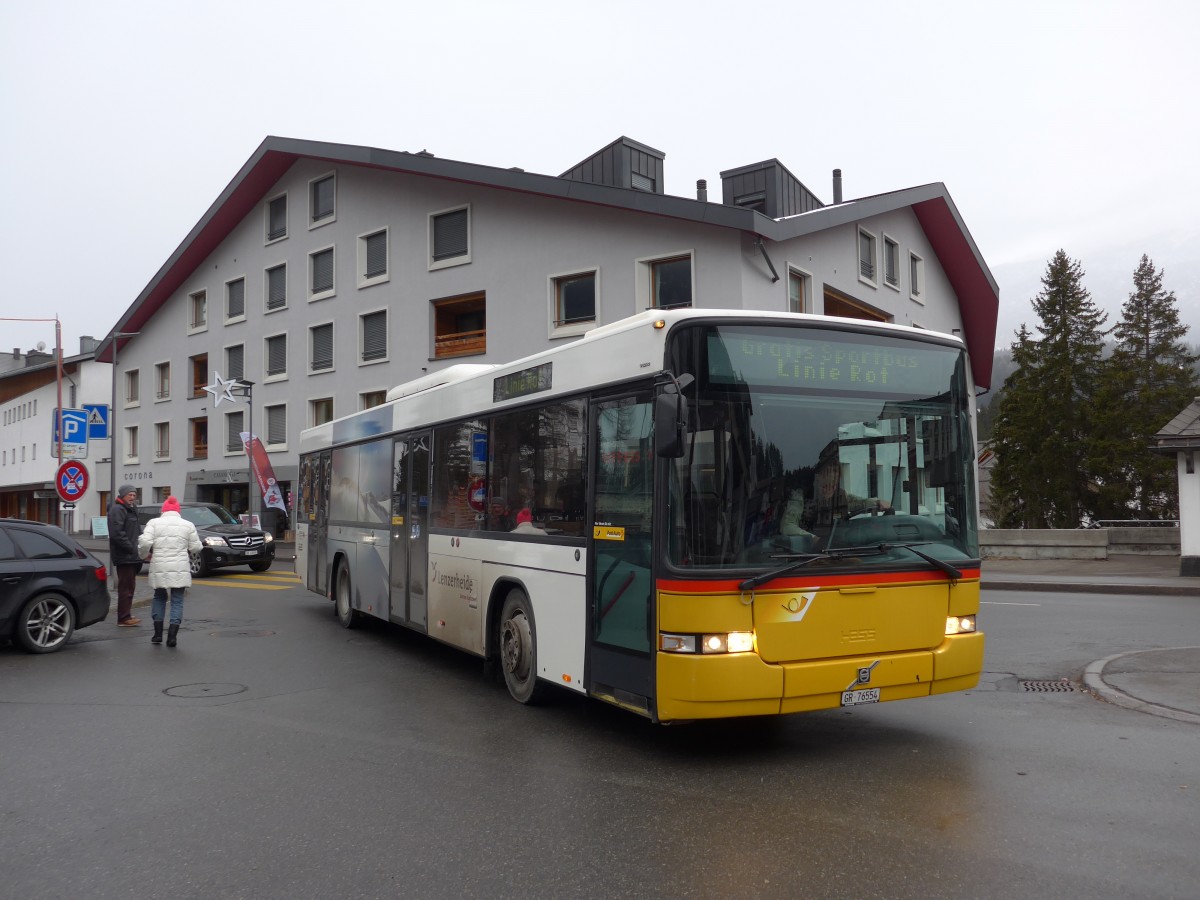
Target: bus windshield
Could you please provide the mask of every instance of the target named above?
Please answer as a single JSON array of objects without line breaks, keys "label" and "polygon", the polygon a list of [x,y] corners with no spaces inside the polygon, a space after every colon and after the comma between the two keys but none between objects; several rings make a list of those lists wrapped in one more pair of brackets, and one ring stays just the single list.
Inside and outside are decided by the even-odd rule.
[{"label": "bus windshield", "polygon": [[694,376],[684,391],[690,403],[683,457],[672,461],[668,498],[670,563],[681,569],[754,571],[812,557],[816,566],[878,568],[921,562],[920,554],[951,562],[978,558],[973,445],[964,355],[960,347],[928,340],[805,326],[711,325],[682,328],[673,338],[668,360],[673,373]]}]

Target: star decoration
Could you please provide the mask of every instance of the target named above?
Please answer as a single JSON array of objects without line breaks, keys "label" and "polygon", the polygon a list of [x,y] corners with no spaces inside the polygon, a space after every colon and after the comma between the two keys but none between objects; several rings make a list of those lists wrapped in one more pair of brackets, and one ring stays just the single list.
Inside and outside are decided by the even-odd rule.
[{"label": "star decoration", "polygon": [[214,398],[214,406],[218,406],[223,399],[227,399],[231,402],[237,402],[237,398],[234,397],[232,391],[240,386],[240,381],[237,379],[223,379],[219,371],[214,371],[215,380],[214,384],[203,387],[204,391],[210,393]]}]

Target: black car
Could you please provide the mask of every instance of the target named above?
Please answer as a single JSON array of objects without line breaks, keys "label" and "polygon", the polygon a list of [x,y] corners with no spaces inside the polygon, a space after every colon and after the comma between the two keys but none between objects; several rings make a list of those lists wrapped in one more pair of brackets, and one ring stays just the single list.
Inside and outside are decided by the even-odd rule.
[{"label": "black car", "polygon": [[58,527],[28,520],[0,518],[0,638],[10,639],[29,652],[45,653],[57,650],[66,644],[75,630],[105,620],[110,606],[105,565]]},{"label": "black car", "polygon": [[[261,529],[243,526],[235,516],[219,504],[193,501],[181,501],[181,516],[195,525],[203,547],[202,554],[191,558],[191,572],[194,577],[206,577],[213,569],[247,564],[253,572],[262,572],[270,568],[275,554],[274,537]],[[138,516],[143,529],[150,520],[161,516],[161,505],[144,505],[138,507]]]}]

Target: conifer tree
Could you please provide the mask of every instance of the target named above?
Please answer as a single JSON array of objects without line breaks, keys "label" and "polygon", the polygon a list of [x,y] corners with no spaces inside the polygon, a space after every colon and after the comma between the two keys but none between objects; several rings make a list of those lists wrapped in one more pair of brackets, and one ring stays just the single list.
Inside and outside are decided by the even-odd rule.
[{"label": "conifer tree", "polygon": [[1035,339],[1023,324],[1012,350],[1016,370],[1005,384],[992,441],[998,460],[992,474],[993,507],[1000,511],[996,522],[1003,527],[1044,528],[1072,528],[1094,513],[1093,485],[1089,470],[1092,400],[1101,365],[1107,315],[1097,307],[1082,282],[1084,273],[1080,264],[1060,249],[1048,263],[1040,293],[1032,300],[1041,338]]},{"label": "conifer tree", "polygon": [[1182,341],[1189,328],[1181,323],[1175,293],[1163,289],[1163,274],[1145,254],[1133,274],[1134,289],[1123,306],[1120,320],[1113,331],[1116,342],[1113,354],[1105,364],[1097,392],[1091,467],[1098,485],[1099,515],[1104,518],[1178,518],[1178,490],[1173,457],[1156,453],[1152,436],[1191,402],[1197,392],[1196,358]]}]

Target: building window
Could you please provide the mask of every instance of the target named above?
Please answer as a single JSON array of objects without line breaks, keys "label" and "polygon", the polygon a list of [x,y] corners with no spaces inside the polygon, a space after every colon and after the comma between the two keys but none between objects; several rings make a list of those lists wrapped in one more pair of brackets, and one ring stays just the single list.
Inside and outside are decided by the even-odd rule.
[{"label": "building window", "polygon": [[207,326],[207,306],[206,291],[200,291],[189,295],[189,331],[195,331],[204,330]]},{"label": "building window", "polygon": [[382,310],[360,315],[360,363],[385,361],[388,357],[387,310]]},{"label": "building window", "polygon": [[361,393],[359,396],[359,409],[363,410],[382,405],[386,400],[386,391],[379,390]]},{"label": "building window", "polygon": [[358,238],[358,257],[359,287],[367,286],[388,280],[388,232],[386,228]]},{"label": "building window", "polygon": [[208,354],[200,354],[190,358],[192,385],[191,398],[203,397],[205,393],[203,389],[208,383]]},{"label": "building window", "polygon": [[227,322],[245,319],[245,278],[239,278],[226,283],[226,296],[225,317]]},{"label": "building window", "polygon": [[139,404],[140,400],[140,372],[137,368],[125,372],[125,402],[126,406],[134,406]]},{"label": "building window", "polygon": [[282,334],[265,338],[266,376],[268,380],[285,378],[287,374],[287,334]]},{"label": "building window", "polygon": [[333,173],[310,182],[310,202],[312,227],[330,222],[335,220],[336,184],[336,177]]},{"label": "building window", "polygon": [[244,411],[239,411],[227,413],[225,419],[225,449],[227,454],[244,452],[244,448],[240,434],[245,430],[244,421]]},{"label": "building window", "polygon": [[910,296],[913,301],[924,303],[923,295],[925,287],[924,264],[923,258],[914,253],[910,253],[909,259],[910,279]]},{"label": "building window", "polygon": [[310,401],[310,426],[316,426],[324,424],[333,420],[333,398],[323,398]]},{"label": "building window", "polygon": [[286,405],[280,403],[279,405],[267,406],[264,411],[266,419],[266,445],[278,449],[286,446],[287,431]]},{"label": "building window", "polygon": [[286,264],[281,264],[266,270],[266,308],[268,312],[286,307],[287,303],[286,276]]},{"label": "building window", "polygon": [[155,455],[156,461],[162,461],[170,458],[170,422],[161,422],[155,424]]},{"label": "building window", "polygon": [[898,243],[884,234],[884,280],[886,284],[898,290],[900,282],[899,269],[900,256]]},{"label": "building window", "polygon": [[267,206],[267,243],[273,242],[287,237],[287,195],[283,194],[270,200]]},{"label": "building window", "polygon": [[651,307],[665,309],[691,306],[693,301],[692,292],[692,267],[690,255],[657,260],[649,263]]},{"label": "building window", "polygon": [[876,240],[874,235],[860,228],[858,232],[858,245],[859,275],[861,280],[874,285],[876,280],[876,272],[875,249]]},{"label": "building window", "polygon": [[138,426],[129,426],[124,429],[125,439],[125,460],[128,462],[137,462],[139,458],[139,431]]},{"label": "building window", "polygon": [[166,362],[155,365],[156,402],[157,401],[170,399],[170,362]]},{"label": "building window", "polygon": [[584,329],[578,327],[592,325],[596,320],[596,296],[597,272],[593,270],[560,276],[551,276],[552,294],[552,333],[556,332],[561,334],[563,329],[575,334]]},{"label": "building window", "polygon": [[310,373],[332,370],[334,366],[333,327],[332,322],[310,327]]},{"label": "building window", "polygon": [[208,459],[208,417],[197,417],[189,420],[190,444],[189,460]]},{"label": "building window", "polygon": [[330,247],[310,254],[310,300],[317,300],[334,295],[334,248]]},{"label": "building window", "polygon": [[440,359],[461,356],[481,354],[486,352],[486,305],[484,292],[465,296],[433,301],[434,313],[434,358]]},{"label": "building window", "polygon": [[788,288],[788,311],[795,313],[812,313],[811,277],[808,273],[789,267]]},{"label": "building window", "polygon": [[429,218],[430,224],[430,269],[433,269],[470,262],[470,207],[464,207],[431,214]]},{"label": "building window", "polygon": [[244,377],[244,345],[239,344],[225,348],[225,368],[224,370],[226,378],[240,380]]}]

